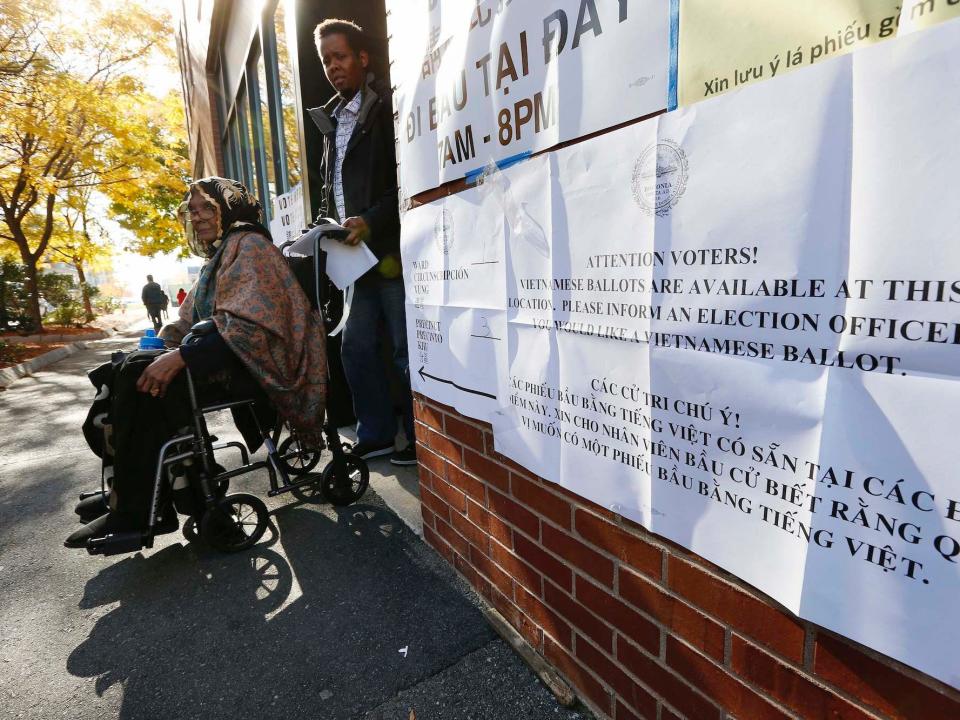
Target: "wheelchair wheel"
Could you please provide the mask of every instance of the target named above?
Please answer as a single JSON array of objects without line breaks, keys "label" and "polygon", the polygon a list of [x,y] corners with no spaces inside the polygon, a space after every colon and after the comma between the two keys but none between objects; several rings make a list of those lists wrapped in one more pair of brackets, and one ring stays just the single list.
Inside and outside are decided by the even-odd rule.
[{"label": "wheelchair wheel", "polygon": [[[191,543],[195,543],[200,540],[199,523],[197,519],[194,515],[190,515],[185,520],[182,527],[182,533],[185,539]],[[218,482],[216,493],[218,498],[222,500],[228,491],[230,484],[230,478],[223,478]],[[226,472],[225,468],[217,464],[218,474]],[[196,501],[202,508],[202,501],[198,498]]]},{"label": "wheelchair wheel", "polygon": [[214,548],[223,552],[238,552],[253,546],[263,535],[269,524],[269,513],[264,503],[254,495],[242,493],[225,496],[216,507],[209,509],[204,515],[200,524],[200,535],[203,540]]},{"label": "wheelchair wheel", "polygon": [[314,469],[321,459],[322,449],[307,449],[303,447],[297,435],[291,435],[284,439],[280,444],[278,448],[279,462],[287,473],[294,476],[302,476]]},{"label": "wheelchair wheel", "polygon": [[201,539],[197,528],[197,524],[196,520],[193,516],[189,516],[184,522],[182,529],[182,534],[187,541],[191,543],[196,543]]},{"label": "wheelchair wheel", "polygon": [[358,500],[365,492],[369,483],[369,469],[366,462],[362,458],[349,454],[344,454],[343,459],[344,474],[339,478],[336,469],[336,463],[333,459],[323,470],[320,483],[323,494],[333,505],[340,506],[348,505]]}]

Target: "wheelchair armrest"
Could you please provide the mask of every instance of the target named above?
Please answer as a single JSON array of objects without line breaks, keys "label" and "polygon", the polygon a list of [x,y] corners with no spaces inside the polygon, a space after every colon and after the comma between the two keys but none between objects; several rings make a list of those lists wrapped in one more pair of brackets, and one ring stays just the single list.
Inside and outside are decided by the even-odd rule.
[{"label": "wheelchair armrest", "polygon": [[201,336],[210,334],[216,331],[216,326],[213,318],[209,318],[194,324],[191,328],[190,333],[196,336]]},{"label": "wheelchair armrest", "polygon": [[217,332],[217,329],[214,320],[209,318],[196,323],[192,326],[189,333],[182,339],[182,344],[188,344],[204,336]]}]

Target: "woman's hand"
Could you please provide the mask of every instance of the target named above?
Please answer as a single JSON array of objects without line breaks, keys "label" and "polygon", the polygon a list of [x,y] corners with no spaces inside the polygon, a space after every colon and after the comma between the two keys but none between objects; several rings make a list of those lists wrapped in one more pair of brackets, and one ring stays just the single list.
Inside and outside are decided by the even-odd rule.
[{"label": "woman's hand", "polygon": [[185,363],[179,351],[165,353],[157,357],[143,372],[138,380],[136,387],[138,391],[150,394],[155,397],[163,397],[170,383],[179,372],[185,367]]}]

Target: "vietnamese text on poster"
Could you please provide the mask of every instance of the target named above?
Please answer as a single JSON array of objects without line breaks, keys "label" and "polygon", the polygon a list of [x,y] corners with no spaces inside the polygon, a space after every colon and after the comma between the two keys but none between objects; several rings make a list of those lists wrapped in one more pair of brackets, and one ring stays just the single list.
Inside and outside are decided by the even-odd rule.
[{"label": "vietnamese text on poster", "polygon": [[759,81],[775,78],[797,69],[835,58],[859,48],[929,27],[960,15],[960,1],[956,0],[762,0],[733,0],[726,2],[711,0],[680,0],[678,87],[679,105],[684,106]]},{"label": "vietnamese text on poster", "polygon": [[518,154],[541,149],[664,109],[668,98],[670,46],[669,2],[662,0],[555,0],[545,3],[527,3],[510,0],[396,0],[388,3],[391,67],[396,115],[402,193],[406,198]]},{"label": "vietnamese text on poster", "polygon": [[960,493],[954,451],[960,419],[960,205],[952,198],[960,182],[960,95],[946,91],[960,72],[960,22],[946,24],[593,139],[486,176],[480,186],[405,213],[402,238],[414,389],[492,424],[497,450],[543,476],[670,539],[734,573],[801,616],[960,687],[960,630],[947,621],[960,587]]}]

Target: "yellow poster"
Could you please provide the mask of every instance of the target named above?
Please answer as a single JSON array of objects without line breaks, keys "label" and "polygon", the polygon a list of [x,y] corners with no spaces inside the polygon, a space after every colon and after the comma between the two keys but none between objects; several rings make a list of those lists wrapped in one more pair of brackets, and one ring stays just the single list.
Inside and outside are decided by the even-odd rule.
[{"label": "yellow poster", "polygon": [[759,81],[771,79],[795,69],[840,56],[862,47],[927,27],[960,15],[960,0],[754,0],[679,0],[678,103],[683,106]]}]

